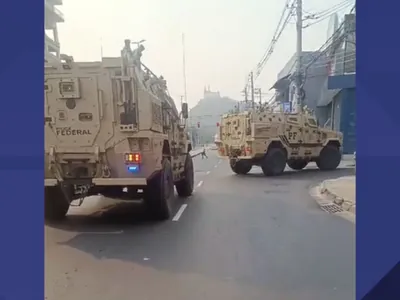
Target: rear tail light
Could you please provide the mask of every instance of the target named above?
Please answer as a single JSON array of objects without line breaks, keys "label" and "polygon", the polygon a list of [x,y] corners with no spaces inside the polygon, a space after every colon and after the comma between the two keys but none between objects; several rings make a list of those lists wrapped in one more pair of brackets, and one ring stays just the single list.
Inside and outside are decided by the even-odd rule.
[{"label": "rear tail light", "polygon": [[141,163],[142,159],[140,153],[129,153],[125,154],[125,162],[130,164],[131,163]]}]

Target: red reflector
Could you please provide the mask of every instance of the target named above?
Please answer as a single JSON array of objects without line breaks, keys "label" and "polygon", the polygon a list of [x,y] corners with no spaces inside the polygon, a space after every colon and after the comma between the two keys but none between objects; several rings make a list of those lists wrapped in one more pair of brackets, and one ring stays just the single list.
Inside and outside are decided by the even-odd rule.
[{"label": "red reflector", "polygon": [[141,157],[140,153],[128,153],[130,154],[125,154],[125,161],[129,163],[140,163],[141,161]]}]

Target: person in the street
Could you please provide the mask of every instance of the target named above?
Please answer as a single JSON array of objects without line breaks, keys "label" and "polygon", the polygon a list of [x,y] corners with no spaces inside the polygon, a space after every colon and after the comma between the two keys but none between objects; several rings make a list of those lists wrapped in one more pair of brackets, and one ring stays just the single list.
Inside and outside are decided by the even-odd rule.
[{"label": "person in the street", "polygon": [[208,157],[206,153],[206,149],[204,144],[203,147],[203,152],[202,150],[201,154],[203,160],[205,156],[207,159]]}]

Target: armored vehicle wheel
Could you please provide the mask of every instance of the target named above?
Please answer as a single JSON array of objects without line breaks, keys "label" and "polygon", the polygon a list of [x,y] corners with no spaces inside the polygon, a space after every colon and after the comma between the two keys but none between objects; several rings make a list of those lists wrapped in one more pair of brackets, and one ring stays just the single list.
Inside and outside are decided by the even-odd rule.
[{"label": "armored vehicle wheel", "polygon": [[245,160],[238,160],[231,159],[230,162],[230,166],[233,172],[239,175],[245,175],[252,169],[252,165],[247,161]]},{"label": "armored vehicle wheel", "polygon": [[330,170],[334,170],[339,166],[341,159],[341,155],[340,151],[338,147],[333,145],[327,145],[321,150],[320,155],[316,162],[317,165],[320,170],[326,171]]},{"label": "armored vehicle wheel", "polygon": [[194,187],[194,175],[193,160],[190,154],[188,154],[186,158],[185,165],[184,174],[184,178],[177,182],[175,186],[178,194],[181,197],[187,197],[191,195],[192,195]]},{"label": "armored vehicle wheel", "polygon": [[174,194],[174,189],[173,176],[171,164],[168,159],[164,159],[163,164],[162,170],[150,180],[149,179],[148,184],[145,189],[145,193],[144,197],[145,203],[151,216],[158,220],[166,220],[170,218],[172,210],[172,205]]},{"label": "armored vehicle wheel", "polygon": [[301,170],[305,168],[307,166],[308,162],[307,160],[301,159],[289,159],[287,163],[290,168],[294,170]]},{"label": "armored vehicle wheel", "polygon": [[66,215],[70,206],[69,199],[66,198],[60,187],[57,186],[53,187],[45,187],[45,197],[44,201],[45,211],[45,219],[51,221],[57,221],[63,219]]},{"label": "armored vehicle wheel", "polygon": [[268,151],[262,162],[261,167],[263,172],[265,176],[275,176],[280,175],[283,173],[286,166],[286,162],[287,158],[286,154],[284,150],[280,148],[273,148],[269,150]]}]

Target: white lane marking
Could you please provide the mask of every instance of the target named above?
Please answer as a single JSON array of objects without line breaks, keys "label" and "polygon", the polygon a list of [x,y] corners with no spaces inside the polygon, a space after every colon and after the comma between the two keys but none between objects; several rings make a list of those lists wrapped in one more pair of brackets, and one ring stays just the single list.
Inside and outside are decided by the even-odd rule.
[{"label": "white lane marking", "polygon": [[214,168],[217,168],[218,166],[219,165],[215,165]]},{"label": "white lane marking", "polygon": [[148,261],[150,259],[148,257],[144,257],[143,259],[144,261]]},{"label": "white lane marking", "polygon": [[210,173],[210,171],[208,171],[207,170],[206,175],[209,175]]},{"label": "white lane marking", "polygon": [[179,221],[180,218],[183,213],[188,205],[186,204],[182,204],[182,205],[172,220],[173,221]]},{"label": "white lane marking", "polygon": [[221,162],[221,160],[219,160],[218,163],[219,165]]},{"label": "white lane marking", "polygon": [[201,186],[203,183],[203,181],[200,181],[197,186],[197,187],[201,187]]}]

